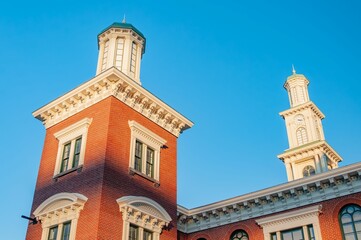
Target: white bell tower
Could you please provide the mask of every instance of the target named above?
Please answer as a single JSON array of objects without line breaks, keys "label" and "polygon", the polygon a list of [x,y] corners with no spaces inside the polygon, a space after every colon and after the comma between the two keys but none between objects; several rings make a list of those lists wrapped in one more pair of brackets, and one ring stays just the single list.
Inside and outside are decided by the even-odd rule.
[{"label": "white bell tower", "polygon": [[100,74],[110,68],[115,67],[140,85],[140,73],[141,59],[145,49],[146,40],[143,34],[132,25],[125,22],[125,19],[120,23],[114,23],[101,32],[98,36],[98,43],[99,51],[96,75]]},{"label": "white bell tower", "polygon": [[284,162],[286,169],[289,182],[290,181],[330,170],[338,167],[338,162],[343,161],[337,153],[325,140],[322,124],[322,120],[325,116],[309,98],[308,89],[309,80],[303,74],[297,74],[293,67],[293,74],[287,78],[284,87],[288,93],[291,108],[279,114],[284,118],[286,126],[289,144],[289,148],[277,157]]}]

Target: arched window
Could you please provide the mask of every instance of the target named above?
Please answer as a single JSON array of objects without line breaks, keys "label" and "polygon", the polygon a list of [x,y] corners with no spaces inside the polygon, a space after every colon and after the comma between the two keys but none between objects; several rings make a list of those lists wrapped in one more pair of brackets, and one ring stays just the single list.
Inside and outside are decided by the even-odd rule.
[{"label": "arched window", "polygon": [[86,203],[87,199],[84,195],[77,193],[72,193],[62,192],[54,195],[50,197],[41,204],[38,207],[33,213],[37,220],[41,221],[42,229],[42,240],[60,240],[58,239],[67,240],[76,240],[76,232],[77,222],[81,211]]},{"label": "arched window", "polygon": [[353,204],[345,206],[341,210],[339,215],[340,227],[341,225],[343,239],[348,240],[348,239],[353,240],[361,240],[361,210],[360,206]]},{"label": "arched window", "polygon": [[237,230],[233,232],[230,238],[230,240],[248,240],[249,238],[248,239],[248,235],[245,231],[241,230]]},{"label": "arched window", "polygon": [[163,207],[153,200],[146,197],[138,196],[124,196],[116,200],[118,203],[123,216],[123,240],[160,240],[160,235],[163,230],[172,220],[169,215]]},{"label": "arched window", "polygon": [[301,127],[297,129],[296,133],[297,141],[299,146],[304,144],[308,142],[308,139],[306,129],[302,127]]},{"label": "arched window", "polygon": [[315,168],[313,166],[309,165],[308,164],[305,168],[304,166],[303,172],[303,176],[306,177],[311,176],[315,174]]}]

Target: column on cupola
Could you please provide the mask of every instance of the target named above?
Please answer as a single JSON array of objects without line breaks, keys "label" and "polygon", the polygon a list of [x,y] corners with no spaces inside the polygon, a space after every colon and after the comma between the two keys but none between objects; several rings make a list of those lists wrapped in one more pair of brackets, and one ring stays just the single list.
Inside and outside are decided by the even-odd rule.
[{"label": "column on cupola", "polygon": [[294,179],[294,176],[292,168],[291,163],[285,163],[286,170],[288,179],[288,181],[290,181]]},{"label": "column on cupola", "polygon": [[322,172],[321,169],[322,169],[320,161],[320,156],[318,152],[317,155],[316,153],[314,157],[315,161],[315,169],[316,173],[320,173]]},{"label": "column on cupola", "polygon": [[131,39],[127,38],[126,38],[124,42],[123,59],[122,68],[122,72],[126,73],[125,74],[129,75],[130,68],[130,64],[131,46],[132,42]]},{"label": "column on cupola", "polygon": [[102,65],[105,45],[105,41],[103,41],[99,43],[99,49],[98,60],[97,65],[96,74],[97,76],[100,72],[101,74]]},{"label": "column on cupola", "polygon": [[141,53],[143,50],[141,45],[137,44],[137,48],[136,63],[136,69],[134,78],[137,79],[141,78],[140,77],[140,72],[139,70],[141,66],[140,67],[141,63],[141,57],[142,57]]},{"label": "column on cupola", "polygon": [[292,161],[291,164],[292,176],[292,180],[296,179],[297,177],[296,166],[294,161]]}]

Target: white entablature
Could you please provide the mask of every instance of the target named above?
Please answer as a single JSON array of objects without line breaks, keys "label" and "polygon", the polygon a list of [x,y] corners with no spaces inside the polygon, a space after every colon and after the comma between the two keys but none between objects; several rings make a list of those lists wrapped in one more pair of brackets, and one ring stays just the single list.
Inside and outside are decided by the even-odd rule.
[{"label": "white entablature", "polygon": [[33,116],[42,121],[46,128],[48,128],[64,120],[86,108],[91,106],[104,99],[111,96],[115,97],[171,133],[177,137],[183,131],[193,126],[193,123],[145,89],[122,72],[113,66],[95,77],[69,92],[39,109],[33,112]]},{"label": "white entablature", "polygon": [[298,209],[303,206],[319,203],[323,201],[356,193],[361,192],[361,163],[354,164],[305,178],[300,179],[255,192],[225,200],[204,206],[191,209],[186,208],[178,205],[178,230],[185,233],[191,233],[236,222],[253,218],[264,217],[272,213],[276,217],[281,215],[275,213],[281,213],[287,210]]}]

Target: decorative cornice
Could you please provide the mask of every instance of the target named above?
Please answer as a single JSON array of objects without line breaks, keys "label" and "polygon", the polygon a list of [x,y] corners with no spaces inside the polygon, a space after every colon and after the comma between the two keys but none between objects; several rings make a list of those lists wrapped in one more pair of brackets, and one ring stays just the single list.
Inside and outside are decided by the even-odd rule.
[{"label": "decorative cornice", "polygon": [[293,158],[297,159],[298,157],[299,156],[303,158],[310,156],[314,156],[316,151],[320,151],[326,154],[329,159],[336,163],[342,161],[342,158],[337,153],[326,141],[322,140],[321,141],[317,141],[291,149],[286,150],[285,152],[277,156],[277,157],[283,161]]},{"label": "decorative cornice", "polygon": [[119,204],[120,211],[122,212],[123,220],[136,224],[156,232],[161,233],[163,228],[169,224],[172,220],[169,215],[164,208],[154,201],[150,199],[145,197],[133,196],[126,196],[121,198],[117,199],[117,203]]},{"label": "decorative cornice", "polygon": [[325,118],[325,116],[320,110],[312,101],[309,101],[305,103],[292,108],[279,113],[279,115],[285,118],[286,116],[293,115],[300,112],[301,111],[306,109],[309,108],[321,119]]},{"label": "decorative cornice", "polygon": [[55,133],[54,134],[55,138],[59,139],[60,138],[73,134],[74,132],[81,131],[84,129],[88,128],[92,121],[92,118],[85,118],[80,121],[61,130]]},{"label": "decorative cornice", "polygon": [[149,130],[138,123],[135,121],[133,120],[128,122],[129,126],[131,129],[131,131],[147,139],[156,145],[160,147],[164,145],[166,142],[167,141]]},{"label": "decorative cornice", "polygon": [[305,178],[303,178],[252,193],[236,197],[193,209],[188,209],[178,205],[178,230],[189,233],[220,226],[253,218],[262,217],[271,214],[283,212],[283,211],[300,207],[347,195],[354,193],[361,192],[361,163],[357,163]]},{"label": "decorative cornice", "polygon": [[293,74],[289,76],[284,84],[284,88],[287,89],[287,86],[290,85],[291,82],[294,82],[301,81],[305,82],[306,87],[309,83],[309,80],[302,74]]},{"label": "decorative cornice", "polygon": [[112,67],[96,76],[90,80],[39,109],[33,112],[33,116],[42,121],[46,128],[48,128],[58,123],[108,97],[113,96],[118,99],[174,135],[177,136],[183,131],[193,126],[193,123],[134,81],[116,68]]},{"label": "decorative cornice", "polygon": [[281,213],[283,214],[272,215],[264,218],[258,219],[256,220],[257,224],[263,227],[275,225],[282,224],[289,222],[295,219],[299,219],[308,218],[311,216],[317,216],[321,213],[322,207],[322,205],[316,205],[314,206],[302,208],[291,212]]},{"label": "decorative cornice", "polygon": [[43,228],[48,226],[53,225],[65,220],[69,220],[74,219],[79,217],[79,213],[83,208],[85,203],[88,199],[84,195],[76,193],[68,193],[64,192],[60,193],[54,195],[46,200],[41,204],[39,206],[33,213],[36,218],[41,221]]}]

